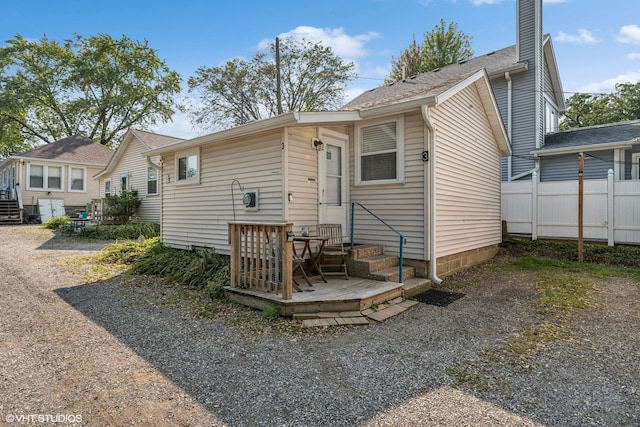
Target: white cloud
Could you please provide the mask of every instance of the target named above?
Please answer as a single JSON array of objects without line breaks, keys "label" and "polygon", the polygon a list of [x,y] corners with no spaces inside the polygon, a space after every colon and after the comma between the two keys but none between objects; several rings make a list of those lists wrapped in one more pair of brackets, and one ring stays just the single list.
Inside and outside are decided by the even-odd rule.
[{"label": "white cloud", "polygon": [[640,53],[629,53],[627,56],[628,59],[632,60],[636,60],[640,59]]},{"label": "white cloud", "polygon": [[[291,37],[298,40],[304,39],[313,43],[321,43],[323,46],[330,47],[336,55],[346,60],[352,60],[366,56],[370,53],[365,49],[365,44],[370,41],[381,37],[378,33],[373,32],[357,35],[350,35],[346,34],[343,28],[320,28],[308,26],[300,26],[290,31],[279,35],[280,38],[284,38]],[[263,49],[267,47],[274,40],[264,40],[259,43],[258,48]]]},{"label": "white cloud", "polygon": [[615,91],[615,85],[619,83],[635,83],[640,81],[640,70],[635,71],[631,71],[617,76],[600,82],[594,82],[586,85],[579,89],[579,92],[586,93],[609,93]]},{"label": "white cloud", "polygon": [[634,24],[635,25],[626,25],[621,28],[616,39],[619,42],[627,44],[640,44],[640,27]]},{"label": "white cloud", "polygon": [[591,32],[585,29],[579,29],[577,34],[568,34],[563,32],[559,32],[558,36],[554,37],[555,41],[562,42],[566,42],[576,44],[594,44],[598,42]]}]

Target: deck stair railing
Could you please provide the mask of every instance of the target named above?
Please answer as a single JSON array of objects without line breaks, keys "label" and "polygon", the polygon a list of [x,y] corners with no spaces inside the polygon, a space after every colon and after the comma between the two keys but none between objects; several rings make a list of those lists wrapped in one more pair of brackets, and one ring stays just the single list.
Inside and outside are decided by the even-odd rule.
[{"label": "deck stair railing", "polygon": [[293,223],[270,223],[230,222],[229,227],[229,241],[231,248],[231,287],[250,289],[262,292],[273,293],[281,293],[283,300],[291,299],[293,290],[292,277],[293,254],[292,243],[289,238],[293,236],[292,229]]},{"label": "deck stair railing", "polygon": [[403,283],[403,251],[404,245],[408,242],[405,236],[374,213],[359,202],[351,202],[351,213],[350,236],[350,245],[352,250],[354,247],[355,219],[355,210],[356,204],[384,225],[393,232],[398,235],[399,239],[399,283]]}]

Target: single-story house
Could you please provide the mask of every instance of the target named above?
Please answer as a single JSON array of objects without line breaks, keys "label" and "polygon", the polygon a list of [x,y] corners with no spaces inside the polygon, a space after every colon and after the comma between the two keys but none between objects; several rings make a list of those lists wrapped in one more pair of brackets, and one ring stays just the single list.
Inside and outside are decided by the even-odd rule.
[{"label": "single-story house", "polygon": [[584,179],[606,179],[608,170],[614,170],[614,180],[640,180],[640,120],[631,121],[594,126],[575,129],[547,134],[545,138],[545,145],[539,149],[531,152],[533,156],[540,159],[540,181],[560,181],[578,179],[578,153],[584,153]]},{"label": "single-story house", "polygon": [[26,213],[33,215],[42,214],[43,220],[61,213],[59,207],[64,207],[64,213],[72,215],[78,210],[84,210],[89,202],[99,197],[98,183],[90,178],[106,166],[114,151],[110,148],[81,135],[73,135],[9,157],[0,164],[0,176],[4,198],[15,199],[20,196]]},{"label": "single-story house", "polygon": [[160,200],[161,182],[159,178],[159,172],[160,166],[157,158],[146,158],[142,153],[148,150],[159,148],[182,141],[182,139],[130,128],[125,134],[120,145],[109,161],[105,168],[92,178],[97,181],[101,198],[119,194],[124,190],[138,190],[138,196],[141,200],[141,204],[136,214],[137,219],[143,222],[160,223]]},{"label": "single-story house", "polygon": [[463,70],[454,67],[430,73],[430,78],[397,96],[385,86],[366,93],[347,110],[326,112],[293,112],[147,151],[146,156],[161,158],[161,238],[164,245],[181,248],[208,247],[224,254],[230,253],[229,223],[235,221],[270,222],[291,222],[297,235],[305,227],[321,223],[341,223],[346,236],[352,233],[355,243],[384,245],[385,253],[399,255],[400,243],[387,224],[405,236],[404,261],[417,269],[417,273],[438,281],[438,277],[484,261],[494,256],[501,241],[501,157],[511,155],[510,145],[485,69]]}]

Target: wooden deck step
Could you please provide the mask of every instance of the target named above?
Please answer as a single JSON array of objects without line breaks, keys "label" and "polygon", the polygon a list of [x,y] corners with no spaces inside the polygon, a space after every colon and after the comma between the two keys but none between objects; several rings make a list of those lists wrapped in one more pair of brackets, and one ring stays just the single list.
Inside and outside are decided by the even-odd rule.
[{"label": "wooden deck step", "polygon": [[360,312],[347,312],[337,313],[333,312],[297,314],[292,317],[295,319],[301,320],[304,326],[309,327],[318,327],[348,325],[366,325],[370,324],[368,318],[377,322],[381,322],[404,312],[419,303],[417,301],[407,300],[401,297],[397,297],[392,300],[382,303],[373,308],[368,308]]},{"label": "wooden deck step", "polygon": [[0,200],[0,224],[18,224],[22,222],[18,202],[15,200]]}]

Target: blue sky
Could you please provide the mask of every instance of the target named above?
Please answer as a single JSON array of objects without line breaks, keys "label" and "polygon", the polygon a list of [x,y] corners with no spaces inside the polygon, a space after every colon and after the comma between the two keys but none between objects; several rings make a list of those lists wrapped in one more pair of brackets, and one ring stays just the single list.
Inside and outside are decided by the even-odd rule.
[{"label": "blue sky", "polygon": [[[237,0],[225,1],[185,0],[181,1],[113,0],[103,2],[74,0],[0,0],[0,44],[18,34],[35,41],[46,34],[48,38],[63,41],[75,33],[85,36],[106,33],[118,38],[123,34],[138,40],[146,39],[168,66],[180,73],[185,81],[200,66],[217,66],[234,57],[251,58],[262,45],[278,36],[292,35],[331,46],[338,55],[355,63],[359,77],[348,89],[348,97],[382,84],[389,71],[391,60],[410,44],[414,35],[418,41],[443,18],[447,22],[456,22],[460,30],[472,37],[472,46],[477,56],[515,44],[515,0],[349,0],[297,1],[283,0],[261,1]],[[543,8],[544,32],[551,34],[563,87],[567,97],[576,92],[600,93],[613,91],[616,82],[640,82],[640,1],[632,0],[545,0]],[[173,122],[159,126],[155,131],[179,137],[193,137],[203,132],[192,129],[185,116],[175,116]]]}]

